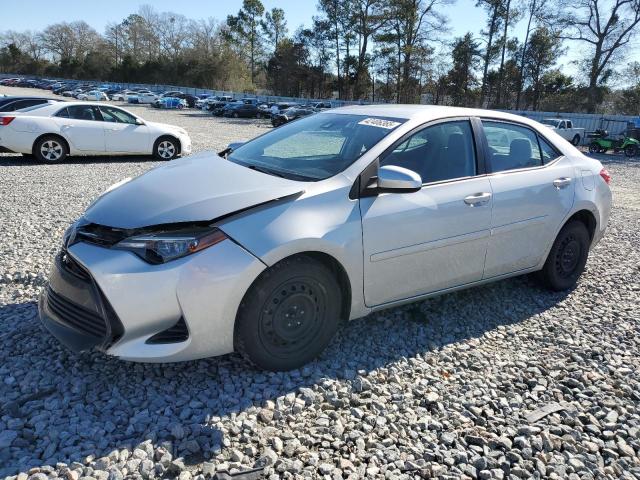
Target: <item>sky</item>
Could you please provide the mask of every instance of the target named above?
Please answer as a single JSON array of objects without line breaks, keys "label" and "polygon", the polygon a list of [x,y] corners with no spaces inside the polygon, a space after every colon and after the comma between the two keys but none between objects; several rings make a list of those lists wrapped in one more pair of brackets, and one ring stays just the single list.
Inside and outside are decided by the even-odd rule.
[{"label": "sky", "polygon": [[[229,14],[236,14],[242,5],[242,0],[182,0],[178,2],[174,0],[110,0],[105,4],[94,3],[95,7],[88,7],[86,0],[64,0],[64,9],[57,3],[46,0],[4,0],[0,12],[2,23],[0,29],[23,30],[40,30],[53,23],[65,21],[84,20],[101,34],[106,24],[120,21],[130,14],[135,12],[144,4],[152,5],[157,11],[172,11],[193,19],[213,17],[223,22]],[[469,31],[478,37],[486,18],[483,10],[475,7],[476,0],[457,0],[454,4],[443,7],[442,11],[450,20],[451,39],[463,35]],[[317,0],[262,0],[266,10],[276,7],[285,9],[289,30],[293,32],[301,25],[310,25],[312,16],[317,14]],[[572,63],[580,54],[580,45],[568,44],[567,54],[562,61],[562,67],[566,74],[577,75],[577,66]],[[523,39],[526,26],[523,19],[510,34]],[[640,53],[632,54],[633,59],[640,60]]]}]

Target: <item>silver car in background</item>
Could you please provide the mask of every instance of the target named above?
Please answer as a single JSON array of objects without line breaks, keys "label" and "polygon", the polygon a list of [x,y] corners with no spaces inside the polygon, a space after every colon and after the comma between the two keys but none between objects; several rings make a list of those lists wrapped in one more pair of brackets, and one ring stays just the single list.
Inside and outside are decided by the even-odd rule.
[{"label": "silver car in background", "polygon": [[380,309],[532,271],[552,290],[571,289],[584,269],[589,251],[603,236],[611,209],[610,176],[598,161],[587,157],[545,126],[521,117],[493,111],[429,106],[378,105],[333,109],[298,120],[218,155],[206,152],[166,164],[109,189],[68,229],[40,303],[41,319],[50,331],[74,351],[96,347],[123,359],[152,362],[182,361],[238,351],[262,369],[291,370],[313,359],[328,345],[341,320],[354,319]]}]

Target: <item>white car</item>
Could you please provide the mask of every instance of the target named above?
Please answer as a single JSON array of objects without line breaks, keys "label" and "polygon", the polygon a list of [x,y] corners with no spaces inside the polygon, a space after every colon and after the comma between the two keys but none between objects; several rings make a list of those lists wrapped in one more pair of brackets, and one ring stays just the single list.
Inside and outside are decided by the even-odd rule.
[{"label": "white car", "polygon": [[111,95],[111,100],[114,101],[126,101],[127,94],[128,95],[134,95],[137,93],[130,90],[122,90]]},{"label": "white car", "polygon": [[195,101],[195,108],[202,109],[204,108],[207,103],[208,98],[211,98],[211,95],[210,97],[200,98],[199,99]]},{"label": "white car", "polygon": [[92,91],[85,92],[78,95],[77,98],[79,100],[102,101],[109,101],[107,94],[99,90],[90,90]]},{"label": "white car", "polygon": [[146,121],[130,112],[112,105],[81,102],[63,102],[0,115],[0,149],[27,155],[34,155],[40,162],[51,163],[61,162],[69,155],[154,155],[157,159],[170,160],[181,155],[188,155],[191,151],[191,141],[187,131],[177,126]]},{"label": "white car", "polygon": [[582,273],[590,250],[604,235],[611,208],[610,176],[599,161],[587,157],[549,129],[532,120],[501,112],[420,105],[371,105],[328,110],[294,121],[241,145],[232,145],[219,155],[207,152],[156,168],[130,181],[121,181],[94,202],[66,234],[40,301],[41,320],[56,337],[76,351],[96,347],[120,358],[154,362],[181,361],[238,351],[263,369],[278,370],[294,369],[316,357],[329,343],[341,320],[360,318],[374,311],[517,275],[537,272],[545,285],[554,290],[572,289]]},{"label": "white car", "polygon": [[160,97],[154,93],[149,91],[145,91],[143,92],[137,92],[130,94],[126,96],[126,101],[129,103],[148,104],[152,104]]}]

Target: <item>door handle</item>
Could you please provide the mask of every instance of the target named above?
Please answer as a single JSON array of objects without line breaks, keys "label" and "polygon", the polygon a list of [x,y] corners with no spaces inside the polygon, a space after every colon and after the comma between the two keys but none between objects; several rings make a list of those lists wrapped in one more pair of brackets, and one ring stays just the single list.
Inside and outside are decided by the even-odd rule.
[{"label": "door handle", "polygon": [[564,188],[570,184],[572,180],[570,177],[562,177],[553,181],[553,184],[555,188],[560,189]]},{"label": "door handle", "polygon": [[487,192],[483,192],[468,196],[464,198],[464,202],[468,205],[472,207],[481,206],[486,204],[490,201],[492,194]]}]

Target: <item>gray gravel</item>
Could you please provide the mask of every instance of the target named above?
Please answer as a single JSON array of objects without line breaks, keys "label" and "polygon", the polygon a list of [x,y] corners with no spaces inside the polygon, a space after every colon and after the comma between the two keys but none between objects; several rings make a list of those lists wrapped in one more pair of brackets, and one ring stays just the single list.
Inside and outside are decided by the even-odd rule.
[{"label": "gray gravel", "polygon": [[[97,353],[71,354],[44,332],[37,319],[36,300],[63,231],[103,189],[122,178],[141,173],[157,164],[147,159],[75,159],[57,166],[34,165],[18,156],[2,155],[0,159],[0,216],[3,238],[0,248],[0,475],[27,480],[50,478],[112,480],[127,478],[208,478],[221,470],[263,469],[266,478],[405,478],[554,479],[640,478],[640,196],[640,161],[611,157],[606,166],[612,174],[615,205],[606,239],[593,251],[586,272],[576,289],[567,294],[549,293],[525,276],[378,313],[344,326],[322,358],[295,372],[274,374],[253,370],[236,355],[172,365],[131,364]],[[138,106],[145,118],[181,125],[191,133],[196,150],[220,149],[230,141],[252,137],[270,128],[264,121],[230,121],[201,116],[199,112],[160,112]]]}]

